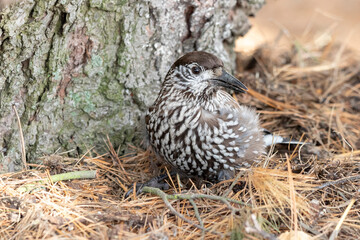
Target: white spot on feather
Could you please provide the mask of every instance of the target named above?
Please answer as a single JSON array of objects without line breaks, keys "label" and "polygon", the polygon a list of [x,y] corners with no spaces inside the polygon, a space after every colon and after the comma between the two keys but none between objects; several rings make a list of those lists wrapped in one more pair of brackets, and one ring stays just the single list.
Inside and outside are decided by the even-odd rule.
[{"label": "white spot on feather", "polygon": [[192,167],[194,170],[197,166],[196,161],[194,159],[192,162]]},{"label": "white spot on feather", "polygon": [[189,155],[191,154],[191,150],[189,146],[187,146],[185,150],[186,154]]},{"label": "white spot on feather", "polygon": [[225,148],[225,146],[223,145],[218,145],[219,149],[224,150]]},{"label": "white spot on feather", "polygon": [[180,136],[186,129],[187,128],[185,124],[183,124],[179,127],[181,128],[177,131],[176,132],[176,136]]}]

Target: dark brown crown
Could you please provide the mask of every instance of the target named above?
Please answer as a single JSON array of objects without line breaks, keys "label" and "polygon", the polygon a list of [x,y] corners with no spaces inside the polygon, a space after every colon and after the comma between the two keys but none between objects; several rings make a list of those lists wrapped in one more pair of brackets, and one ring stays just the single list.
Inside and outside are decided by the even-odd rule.
[{"label": "dark brown crown", "polygon": [[193,51],[195,52],[191,52],[184,55],[180,58],[172,65],[172,69],[178,66],[192,63],[196,63],[205,68],[206,69],[212,69],[220,67],[223,67],[223,63],[219,58],[212,54],[206,52],[200,51]]}]

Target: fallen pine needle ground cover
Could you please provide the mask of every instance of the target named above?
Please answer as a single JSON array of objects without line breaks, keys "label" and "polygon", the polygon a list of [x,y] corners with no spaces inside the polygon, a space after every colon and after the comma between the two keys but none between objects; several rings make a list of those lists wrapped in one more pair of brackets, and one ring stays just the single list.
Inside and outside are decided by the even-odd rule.
[{"label": "fallen pine needle ground cover", "polygon": [[0,239],[357,239],[360,234],[360,204],[359,200],[360,168],[360,65],[358,57],[342,46],[329,43],[319,48],[310,41],[302,46],[298,43],[284,50],[268,45],[263,46],[250,55],[238,54],[238,76],[249,88],[249,93],[235,96],[240,103],[250,105],[257,109],[264,127],[283,136],[299,139],[308,143],[291,149],[287,146],[271,148],[266,156],[262,156],[260,164],[250,169],[240,169],[236,178],[215,184],[190,180],[176,176],[168,179],[169,189],[165,191],[147,187],[138,195],[132,194],[126,199],[124,195],[134,183],[142,183],[157,175],[168,171],[168,166],[158,162],[151,152],[129,146],[129,154],[120,155],[108,139],[103,143],[108,149],[108,153],[101,155],[92,150],[77,158],[68,158],[65,153],[38,158],[38,164],[28,164],[30,170],[14,173],[2,174],[0,180]]}]

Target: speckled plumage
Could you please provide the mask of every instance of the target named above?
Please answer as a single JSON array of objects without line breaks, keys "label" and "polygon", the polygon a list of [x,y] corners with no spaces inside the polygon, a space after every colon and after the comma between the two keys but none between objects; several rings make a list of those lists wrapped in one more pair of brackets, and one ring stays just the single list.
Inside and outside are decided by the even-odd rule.
[{"label": "speckled plumage", "polygon": [[230,88],[241,91],[246,87],[241,82],[225,72],[221,60],[211,54],[204,52],[191,52],[178,59],[169,70],[158,97],[153,105],[149,109],[145,118],[148,135],[151,146],[159,156],[167,161],[177,170],[189,176],[197,176],[214,182],[224,175],[232,174],[237,167],[250,167],[254,162],[260,153],[264,152],[265,146],[263,132],[259,125],[258,116],[255,111],[245,106],[239,105],[223,88]]}]

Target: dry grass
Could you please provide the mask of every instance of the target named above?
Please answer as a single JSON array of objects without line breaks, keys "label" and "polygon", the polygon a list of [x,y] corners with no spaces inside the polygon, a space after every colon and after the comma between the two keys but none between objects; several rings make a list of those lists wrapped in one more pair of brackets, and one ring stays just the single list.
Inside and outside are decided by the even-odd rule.
[{"label": "dry grass", "polygon": [[[205,194],[209,196],[219,196],[239,201],[246,204],[228,203],[209,198],[197,198],[193,200],[169,200],[175,210],[194,223],[205,227],[204,231],[174,215],[159,196],[149,194],[133,195],[124,200],[124,194],[133,182],[144,182],[165,169],[164,165],[151,161],[155,158],[148,152],[133,148],[133,153],[120,157],[108,141],[109,153],[101,156],[90,150],[83,158],[73,159],[58,155],[43,158],[44,165],[29,164],[32,170],[1,175],[0,184],[0,239],[200,239],[257,239],[264,237],[272,239],[287,231],[303,232],[318,239],[328,239],[338,234],[338,239],[356,239],[360,234],[359,176],[360,172],[360,84],[358,59],[350,52],[345,51],[343,47],[329,44],[319,49],[297,43],[292,49],[281,51],[271,46],[265,46],[249,57],[239,56],[239,67],[245,71],[240,77],[250,89],[249,94],[237,96],[239,102],[256,107],[261,115],[264,127],[285,136],[307,139],[310,145],[294,149],[273,148],[258,166],[240,171],[233,191],[226,191],[234,180],[229,180],[213,185],[207,184],[181,183],[178,178],[171,179],[168,194]],[[80,170],[98,170],[97,179],[90,179],[42,183],[39,187],[27,192],[18,191],[19,187],[58,173]]]}]

